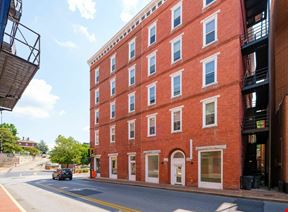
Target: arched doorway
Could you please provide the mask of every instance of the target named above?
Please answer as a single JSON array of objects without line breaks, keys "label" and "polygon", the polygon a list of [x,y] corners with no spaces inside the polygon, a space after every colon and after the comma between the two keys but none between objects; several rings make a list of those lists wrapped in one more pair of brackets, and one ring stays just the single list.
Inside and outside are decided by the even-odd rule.
[{"label": "arched doorway", "polygon": [[174,185],[181,185],[185,186],[185,155],[182,151],[178,150],[177,150],[173,152],[171,156],[171,167],[170,171],[171,175],[171,184]]}]

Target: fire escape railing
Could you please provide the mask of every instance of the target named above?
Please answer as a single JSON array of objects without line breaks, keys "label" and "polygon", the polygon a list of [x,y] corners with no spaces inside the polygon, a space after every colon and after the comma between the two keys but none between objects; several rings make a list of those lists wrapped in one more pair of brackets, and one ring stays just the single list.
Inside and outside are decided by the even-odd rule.
[{"label": "fire escape railing", "polygon": [[268,37],[269,33],[269,23],[268,19],[266,19],[249,28],[246,33],[241,36],[241,45],[243,46],[248,45],[257,41],[265,38]]},{"label": "fire escape railing", "polygon": [[244,89],[248,87],[252,86],[265,82],[269,79],[268,67],[264,67],[266,68],[259,69],[254,71],[250,73],[251,72],[246,72],[245,77],[244,75],[243,86]]},{"label": "fire escape railing", "polygon": [[252,109],[248,109],[245,114],[243,124],[243,131],[260,130],[267,129],[269,126],[269,113],[267,109],[263,110],[258,110],[256,111]]}]

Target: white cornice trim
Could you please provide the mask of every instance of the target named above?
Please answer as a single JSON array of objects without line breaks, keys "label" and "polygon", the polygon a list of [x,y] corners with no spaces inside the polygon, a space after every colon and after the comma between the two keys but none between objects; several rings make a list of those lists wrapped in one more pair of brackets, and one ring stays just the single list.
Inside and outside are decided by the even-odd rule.
[{"label": "white cornice trim", "polygon": [[[166,2],[168,1],[166,0],[153,0],[143,9],[130,21],[115,35],[99,50],[87,61],[88,65],[92,65],[105,55],[109,53],[113,48],[115,46],[136,28],[140,25],[140,23],[144,21],[147,17],[150,17],[152,13],[153,13]],[[160,1],[162,3],[159,5]],[[148,12],[150,14],[147,16]],[[155,7],[155,10],[152,9]],[[141,18],[144,17],[144,19]]]}]

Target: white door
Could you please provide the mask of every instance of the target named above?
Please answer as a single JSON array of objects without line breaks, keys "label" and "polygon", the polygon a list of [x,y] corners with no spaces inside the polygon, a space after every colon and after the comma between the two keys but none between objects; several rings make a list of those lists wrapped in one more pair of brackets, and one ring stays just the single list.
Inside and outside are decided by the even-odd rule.
[{"label": "white door", "polygon": [[175,151],[171,156],[171,184],[174,185],[181,185],[185,186],[185,156],[183,152],[179,151]]},{"label": "white door", "polygon": [[159,183],[159,155],[157,154],[147,154],[145,160],[145,180],[146,182],[155,183]]},{"label": "white door", "polygon": [[117,156],[110,156],[109,159],[109,177],[113,179],[117,179]]},{"label": "white door", "polygon": [[94,162],[94,170],[96,171],[96,175],[97,177],[101,177],[100,170],[100,158],[93,158],[95,159]]},{"label": "white door", "polygon": [[223,151],[221,150],[207,150],[205,151],[199,151],[198,155],[198,159],[199,163],[198,166],[199,170],[198,171],[198,181],[199,187],[204,188],[219,189],[223,189]]},{"label": "white door", "polygon": [[136,179],[136,156],[134,155],[129,155],[128,163],[129,169],[129,180],[131,181],[135,181]]}]

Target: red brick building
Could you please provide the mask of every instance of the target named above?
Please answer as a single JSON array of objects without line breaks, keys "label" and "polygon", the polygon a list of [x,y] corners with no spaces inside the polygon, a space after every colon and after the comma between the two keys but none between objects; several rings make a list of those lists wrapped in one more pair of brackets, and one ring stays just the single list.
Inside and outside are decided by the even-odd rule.
[{"label": "red brick building", "polygon": [[[261,1],[264,6],[248,16],[245,11],[252,8],[247,0],[153,0],[88,61],[90,68],[90,141],[93,160],[92,166],[96,176],[159,183],[221,189],[225,188],[236,189],[240,188],[240,176],[244,174],[247,147],[243,143],[252,140],[256,131],[244,132],[242,128],[245,108],[253,103],[253,93],[246,92],[243,96],[243,78],[248,69],[244,60],[250,57],[243,54],[243,34],[250,32],[253,24],[260,23],[255,19],[248,27],[249,18],[265,13],[267,19],[267,1]],[[257,122],[260,129],[256,137],[267,129]],[[248,64],[251,68],[257,69],[256,65]],[[254,152],[256,162],[256,148]]]}]

